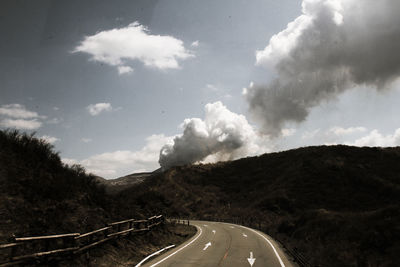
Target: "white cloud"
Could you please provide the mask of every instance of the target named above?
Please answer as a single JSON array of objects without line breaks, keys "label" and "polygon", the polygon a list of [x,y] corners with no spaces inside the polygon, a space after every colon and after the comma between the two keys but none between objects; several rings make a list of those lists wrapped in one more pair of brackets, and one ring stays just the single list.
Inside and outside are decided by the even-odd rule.
[{"label": "white cloud", "polygon": [[13,128],[23,130],[34,130],[39,128],[42,126],[42,122],[36,119],[27,120],[23,119],[4,119],[0,121],[0,126],[6,128]]},{"label": "white cloud", "polygon": [[256,51],[256,63],[259,65],[263,65],[272,68],[280,61],[286,57],[296,46],[299,38],[306,29],[308,28],[312,21],[312,18],[306,15],[301,15],[292,22],[288,24],[286,29],[275,35],[271,38],[268,46],[263,50]]},{"label": "white cloud", "polygon": [[6,116],[8,117],[22,119],[27,119],[40,118],[43,116],[39,116],[37,112],[30,111],[26,109],[24,105],[18,104],[9,104],[5,105],[0,106],[0,115]]},{"label": "white cloud", "polygon": [[60,140],[59,138],[54,137],[46,135],[42,136],[39,138],[42,139],[51,144],[52,144]]},{"label": "white cloud", "polygon": [[326,129],[318,129],[305,131],[302,135],[303,145],[310,145],[310,144],[314,145],[325,144],[325,145],[330,144],[336,144],[345,143],[346,138],[359,136],[368,130],[364,127],[348,127],[346,128],[338,126],[336,126]]},{"label": "white cloud", "polygon": [[199,45],[199,41],[197,40],[191,43],[192,48],[193,47],[198,47]]},{"label": "white cloud", "polygon": [[48,124],[57,124],[61,122],[63,120],[58,118],[57,118],[53,118],[47,121]]},{"label": "white cloud", "polygon": [[244,115],[233,113],[219,101],[214,103],[210,103],[205,106],[205,115],[204,120],[197,118],[185,119],[181,126],[183,130],[183,134],[174,138],[173,143],[168,144],[163,147],[160,153],[160,165],[166,169],[172,166],[176,166],[201,162],[211,162],[235,159],[245,156],[251,156],[263,153],[270,150],[269,143],[267,138],[258,134],[251,124],[250,125]]},{"label": "white cloud", "polygon": [[119,66],[118,68],[118,72],[120,75],[132,73],[133,72],[133,68],[132,68],[128,66]]},{"label": "white cloud", "polygon": [[302,134],[302,139],[312,139],[319,134],[321,130],[319,129],[314,129],[316,130],[306,131]]},{"label": "white cloud", "polygon": [[69,158],[62,158],[62,162],[69,165],[79,164],[79,161],[75,159]]},{"label": "white cloud", "polygon": [[288,137],[294,135],[296,133],[296,129],[292,128],[284,128],[286,129],[282,129],[281,132],[282,136],[284,137]]},{"label": "white cloud", "polygon": [[92,116],[96,116],[103,112],[110,111],[112,111],[112,107],[110,103],[99,103],[95,104],[92,104],[86,107],[86,108],[88,111]]},{"label": "white cloud", "polygon": [[384,147],[393,146],[399,146],[400,144],[400,128],[399,128],[392,134],[384,135],[380,133],[377,129],[372,130],[369,134],[351,143],[347,143],[348,145],[363,146],[380,146]]},{"label": "white cloud", "polygon": [[219,91],[219,88],[215,85],[211,84],[207,84],[206,87],[206,89],[213,91]]},{"label": "white cloud", "polygon": [[222,97],[229,99],[233,97],[232,95],[228,93],[229,94],[226,94]]},{"label": "white cloud", "polygon": [[194,56],[191,52],[185,49],[182,41],[171,36],[165,35],[152,35],[146,27],[136,22],[134,22],[125,27],[102,31],[90,36],[86,36],[82,42],[77,46],[73,52],[83,52],[92,55],[91,60],[105,63],[118,68],[120,74],[129,72],[133,69],[127,69],[129,61],[136,60],[140,61],[146,66],[161,69],[176,69],[180,67],[178,61],[187,59]]},{"label": "white cloud", "polygon": [[132,173],[146,171],[153,171],[159,168],[158,160],[161,147],[167,143],[170,143],[173,137],[168,137],[162,134],[158,135],[152,135],[146,138],[146,144],[142,149],[137,151],[121,150],[94,155],[86,159],[78,160],[67,158],[62,161],[68,164],[80,164],[85,167],[87,171],[105,178],[115,178]]},{"label": "white cloud", "polygon": [[43,125],[43,120],[47,118],[46,116],[41,116],[36,112],[28,110],[24,105],[18,104],[8,104],[0,106],[0,127],[7,128],[13,128],[21,130],[35,130],[39,128]]},{"label": "white cloud", "polygon": [[354,127],[344,128],[336,126],[334,127],[333,127],[327,132],[330,133],[331,133],[337,136],[351,135],[352,134],[365,132],[368,130],[364,127]]},{"label": "white cloud", "polygon": [[92,141],[92,139],[88,138],[82,138],[81,141],[85,143],[93,142]]}]

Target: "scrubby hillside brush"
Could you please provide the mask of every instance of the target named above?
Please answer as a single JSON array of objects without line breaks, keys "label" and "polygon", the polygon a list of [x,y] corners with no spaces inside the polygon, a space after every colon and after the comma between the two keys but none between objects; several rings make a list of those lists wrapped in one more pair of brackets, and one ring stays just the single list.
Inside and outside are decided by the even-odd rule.
[{"label": "scrubby hillside brush", "polygon": [[84,168],[78,165],[69,166],[63,163],[51,144],[34,136],[16,131],[0,131],[0,241],[6,241],[11,235],[22,236],[81,231],[92,229],[103,225],[111,215],[107,210],[107,198],[102,187],[97,184],[93,176],[85,173]]},{"label": "scrubby hillside brush", "polygon": [[313,265],[328,266],[400,266],[398,255],[400,255],[400,148],[362,148],[343,146],[320,146],[303,148],[234,161],[214,164],[176,167],[149,179],[139,185],[121,193],[121,205],[138,205],[154,211],[163,210],[171,216],[200,218],[212,220],[218,218],[245,222],[265,231],[292,249],[296,249],[305,254]]}]

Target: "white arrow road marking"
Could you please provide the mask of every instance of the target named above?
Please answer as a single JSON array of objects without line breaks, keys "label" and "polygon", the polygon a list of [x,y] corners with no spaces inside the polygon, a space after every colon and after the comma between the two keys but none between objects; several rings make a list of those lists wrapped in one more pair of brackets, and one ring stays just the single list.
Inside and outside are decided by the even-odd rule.
[{"label": "white arrow road marking", "polygon": [[217,233],[216,232],[216,230],[212,230],[213,234]]},{"label": "white arrow road marking", "polygon": [[230,226],[230,228],[234,229],[236,227]]},{"label": "white arrow road marking", "polygon": [[211,242],[208,242],[205,246],[203,250],[206,250],[210,245],[211,247]]},{"label": "white arrow road marking", "polygon": [[250,258],[247,258],[248,262],[249,262],[250,266],[254,266],[253,265],[255,261],[257,259],[253,257],[253,252],[250,252]]},{"label": "white arrow road marking", "polygon": [[204,224],[203,226],[207,227],[209,225]]},{"label": "white arrow road marking", "polygon": [[243,237],[246,237],[247,239],[247,235],[244,233],[242,233]]},{"label": "white arrow road marking", "polygon": [[279,261],[279,262],[281,266],[281,267],[285,267],[285,265],[282,260],[277,251],[271,242],[272,241],[270,241],[263,235],[259,233],[259,232],[252,229],[244,226],[239,226],[243,228],[251,231],[263,238],[264,240],[268,242],[269,246],[270,245]]}]

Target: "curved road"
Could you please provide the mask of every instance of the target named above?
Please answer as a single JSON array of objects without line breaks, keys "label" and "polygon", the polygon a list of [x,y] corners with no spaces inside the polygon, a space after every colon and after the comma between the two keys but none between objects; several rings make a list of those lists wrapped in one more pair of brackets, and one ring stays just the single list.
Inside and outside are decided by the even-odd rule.
[{"label": "curved road", "polygon": [[175,267],[200,266],[215,267],[222,266],[231,267],[244,266],[261,267],[275,266],[278,267],[289,267],[294,266],[287,258],[277,243],[268,236],[258,231],[243,226],[232,224],[216,222],[200,221],[190,221],[198,230],[196,235],[178,247],[168,251],[160,256],[153,259],[142,266],[149,267]]}]

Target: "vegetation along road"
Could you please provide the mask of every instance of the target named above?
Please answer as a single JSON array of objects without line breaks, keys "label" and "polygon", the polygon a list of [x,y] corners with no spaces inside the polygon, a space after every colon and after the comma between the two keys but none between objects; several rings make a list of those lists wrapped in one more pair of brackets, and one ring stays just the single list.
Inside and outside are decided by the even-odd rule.
[{"label": "vegetation along road", "polygon": [[200,221],[189,222],[197,228],[197,234],[192,238],[178,247],[148,262],[142,266],[148,267],[163,266],[173,267],[200,266],[225,266],[234,267],[239,266],[241,267],[246,266],[255,267],[260,266],[267,267],[267,266],[286,267],[293,266],[281,249],[278,243],[277,243],[268,236],[258,231],[239,225],[216,222]]}]

